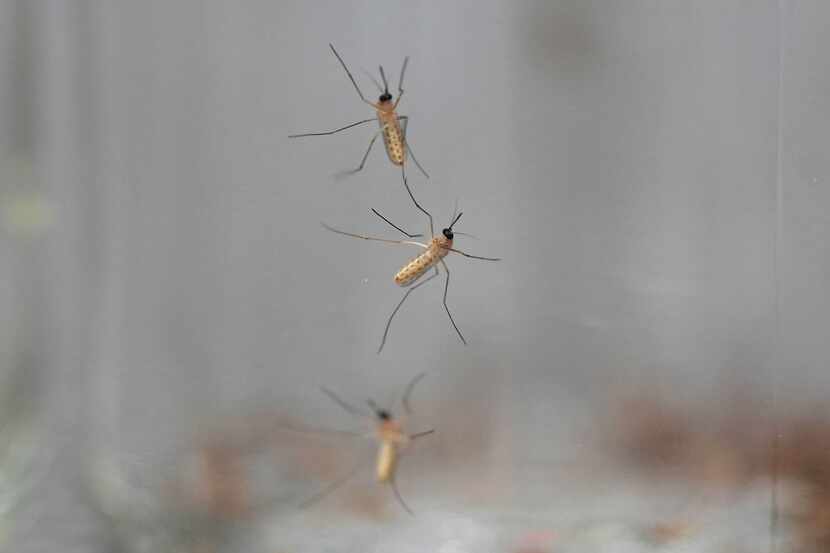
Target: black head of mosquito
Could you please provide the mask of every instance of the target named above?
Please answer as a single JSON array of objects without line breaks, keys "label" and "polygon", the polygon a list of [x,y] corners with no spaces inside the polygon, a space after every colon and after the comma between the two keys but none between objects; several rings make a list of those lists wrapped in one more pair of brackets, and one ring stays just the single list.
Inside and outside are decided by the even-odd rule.
[{"label": "black head of mosquito", "polygon": [[389,91],[388,83],[383,67],[379,65],[379,70],[384,87],[383,93],[380,95],[379,100],[380,103],[384,103],[391,102],[392,96]]},{"label": "black head of mosquito", "polygon": [[453,240],[454,236],[452,229],[452,227],[456,224],[463,214],[463,211],[455,217],[448,227],[443,229],[442,233],[445,238],[449,240]]},{"label": "black head of mosquito", "polygon": [[375,414],[378,419],[383,422],[388,421],[392,419],[392,414],[388,410],[380,408],[373,400],[369,399],[367,402],[369,406]]}]

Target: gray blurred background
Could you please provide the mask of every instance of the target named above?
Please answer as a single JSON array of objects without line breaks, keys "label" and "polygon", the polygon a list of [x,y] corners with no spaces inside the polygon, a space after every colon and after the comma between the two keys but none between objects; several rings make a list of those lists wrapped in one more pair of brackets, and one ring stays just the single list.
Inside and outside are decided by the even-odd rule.
[{"label": "gray blurred background", "polygon": [[[400,488],[419,516],[410,520],[386,489],[371,487],[369,469],[350,488],[370,487],[384,516],[367,518],[348,509],[345,489],[299,515],[293,506],[332,479],[294,476],[268,496],[280,507],[207,545],[173,551],[515,550],[528,523],[564,551],[639,551],[627,524],[672,509],[691,493],[684,483],[653,485],[637,471],[608,461],[605,445],[630,396],[728,418],[746,411],[753,434],[772,451],[786,430],[777,417],[827,400],[830,154],[829,4],[823,1],[534,1],[385,2],[0,0],[0,345],[6,418],[31,421],[33,489],[11,511],[0,535],[12,551],[158,551],[159,504],[158,480],[221,421],[257,410],[317,428],[359,428],[317,389],[322,384],[359,404],[368,396],[390,403],[417,372],[429,372],[413,398],[420,426],[438,428],[401,466]],[[410,116],[408,137],[430,180],[408,169],[415,196],[445,225],[457,200],[464,213],[456,246],[474,254],[504,258],[497,264],[450,256],[449,304],[470,345],[461,345],[441,307],[441,280],[414,292],[398,315],[383,353],[375,354],[385,321],[402,294],[391,277],[415,250],[354,240],[326,232],[320,221],[345,230],[395,238],[368,210],[376,208],[409,231],[427,232],[425,219],[410,203],[396,171],[377,144],[363,173],[343,179],[336,174],[357,165],[375,129],[369,124],[329,137],[288,140],[288,134],[331,129],[371,116],[327,47],[333,42],[368,95],[377,95],[365,73],[383,64],[395,83],[404,55],[410,60],[400,112]],[[685,551],[767,551],[773,479],[761,475],[750,489],[727,494],[735,501],[714,530],[691,532]]]}]

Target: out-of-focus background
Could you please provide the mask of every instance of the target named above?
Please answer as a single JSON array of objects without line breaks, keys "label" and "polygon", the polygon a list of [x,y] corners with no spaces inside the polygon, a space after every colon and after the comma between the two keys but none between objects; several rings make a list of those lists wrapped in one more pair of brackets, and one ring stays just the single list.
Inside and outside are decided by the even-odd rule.
[{"label": "out-of-focus background", "polygon": [[[527,553],[601,551],[827,551],[830,546],[830,431],[828,356],[830,250],[830,70],[830,4],[820,0],[666,2],[601,0],[410,2],[0,0],[0,546],[9,551],[283,551],[498,551]],[[413,250],[328,234],[319,222],[354,232],[396,237],[369,209],[374,207],[411,232],[427,232],[426,221],[407,198],[398,173],[377,144],[363,173],[344,177],[360,160],[375,129],[369,124],[332,136],[289,140],[291,133],[329,130],[371,116],[327,46],[334,43],[368,96],[378,95],[367,74],[383,64],[394,85],[403,58],[411,56],[400,111],[410,117],[408,139],[431,180],[408,168],[415,196],[445,226],[456,202],[464,212],[456,247],[504,261],[489,264],[452,255],[448,302],[470,345],[462,346],[443,312],[439,279],[414,292],[396,317],[383,353],[376,353],[386,319],[403,294],[391,279]],[[372,482],[372,442],[319,430],[366,430],[318,390],[323,385],[359,406],[369,397],[391,407],[411,378],[429,373],[413,392],[411,430],[438,429],[407,451],[396,481],[415,518],[403,511],[389,488]],[[305,509],[297,507],[359,463],[366,469]]]}]

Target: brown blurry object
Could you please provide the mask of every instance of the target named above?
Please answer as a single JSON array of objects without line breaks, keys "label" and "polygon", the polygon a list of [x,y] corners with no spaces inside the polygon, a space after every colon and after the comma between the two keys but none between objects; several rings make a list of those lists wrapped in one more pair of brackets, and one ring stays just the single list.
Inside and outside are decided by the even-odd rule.
[{"label": "brown blurry object", "polygon": [[[281,467],[281,477],[304,479],[326,479],[343,471],[342,440],[335,444],[322,440],[311,430],[305,429],[288,416],[263,410],[250,414],[227,417],[210,426],[201,436],[194,439],[191,451],[185,458],[189,462],[183,463],[172,486],[176,503],[183,512],[202,515],[214,520],[231,521],[247,519],[273,506],[272,501],[251,480],[252,465],[257,462],[274,468]],[[279,478],[275,469],[273,478]]]},{"label": "brown blurry object", "polygon": [[613,427],[615,432],[610,442],[632,463],[652,476],[683,478],[703,485],[705,493],[746,483],[747,479],[755,476],[758,472],[753,468],[757,462],[755,451],[758,445],[769,448],[769,444],[761,442],[741,431],[737,421],[732,419],[712,420],[710,414],[668,405],[645,396],[624,402]]},{"label": "brown blurry object", "polygon": [[486,361],[469,368],[444,389],[444,395],[452,400],[442,402],[429,411],[433,419],[441,421],[441,430],[428,454],[433,456],[433,463],[440,466],[442,471],[452,474],[453,490],[472,504],[478,505],[506,501],[511,490],[513,473],[499,472],[490,458],[494,443],[494,434],[500,414],[492,407],[497,404],[500,382],[510,379],[499,370],[489,368]]},{"label": "brown blurry object", "polygon": [[646,537],[648,541],[657,545],[666,545],[690,536],[693,530],[692,525],[688,520],[673,520],[672,521],[660,522],[646,529]]},{"label": "brown blurry object", "polygon": [[361,517],[378,521],[389,517],[390,511],[388,508],[388,502],[383,500],[376,487],[364,488],[356,489],[347,495],[345,505],[350,512]]},{"label": "brown blurry object", "polygon": [[[795,480],[805,487],[807,492],[803,507],[796,513],[787,513],[797,529],[801,545],[805,551],[816,552],[830,552],[830,423],[812,414],[797,418],[780,425],[781,433],[778,460],[778,470],[782,478]],[[811,413],[822,412],[819,405]]]},{"label": "brown blurry object", "polygon": [[668,407],[648,398],[636,398],[625,402],[620,411],[620,416],[613,419],[617,422],[613,440],[626,457],[645,470],[662,470],[669,466],[673,466],[686,461],[691,453],[691,442],[692,432],[691,423],[686,415],[678,410],[673,410]]},{"label": "brown blurry object", "polygon": [[[798,537],[800,552],[830,552],[830,417],[819,417],[822,406],[798,410],[791,409],[777,418],[763,414],[763,401],[744,392],[718,403],[729,406],[729,414],[717,416],[706,410],[685,410],[643,396],[623,404],[623,416],[615,416],[615,434],[610,440],[627,459],[652,476],[683,478],[703,488],[704,495],[726,488],[744,487],[760,479],[797,485],[805,490],[804,500],[798,508],[781,513],[781,520],[792,524]],[[683,525],[661,523],[654,526],[652,534],[656,540],[675,539]]]},{"label": "brown blurry object", "polygon": [[529,533],[523,536],[513,553],[553,553],[553,544],[557,534],[551,530],[544,530]]},{"label": "brown blurry object", "polygon": [[235,519],[245,517],[249,512],[251,508],[247,482],[242,464],[242,459],[238,451],[221,443],[207,445],[200,451],[199,460],[199,473],[194,492],[194,499],[213,515],[218,517]]}]

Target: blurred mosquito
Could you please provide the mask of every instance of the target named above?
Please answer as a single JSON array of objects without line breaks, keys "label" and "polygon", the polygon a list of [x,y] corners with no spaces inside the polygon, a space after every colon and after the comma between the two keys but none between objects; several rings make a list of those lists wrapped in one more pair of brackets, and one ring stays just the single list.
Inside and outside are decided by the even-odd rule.
[{"label": "blurred mosquito", "polygon": [[361,100],[376,109],[376,117],[356,122],[331,131],[297,134],[288,136],[292,138],[332,135],[357,126],[374,121],[378,122],[380,129],[374,134],[364,155],[358,167],[347,173],[353,174],[361,171],[364,167],[369,154],[378,136],[382,134],[387,155],[391,163],[400,167],[404,178],[404,185],[408,188],[405,177],[405,164],[408,154],[421,172],[427,179],[429,176],[414,156],[406,136],[408,123],[408,116],[397,114],[396,110],[404,92],[402,86],[409,58],[405,57],[400,73],[397,98],[393,101],[393,97],[389,90],[389,86],[383,67],[379,65],[379,70],[383,86],[370,76],[381,93],[377,102],[372,102],[366,99],[348,68],[333,46],[329,44],[330,48],[346,72]]},{"label": "blurred mosquito", "polygon": [[[375,469],[376,482],[389,484],[398,502],[413,517],[414,513],[404,500],[396,484],[396,471],[401,453],[412,442],[422,437],[432,434],[435,430],[431,429],[408,435],[404,430],[403,420],[395,418],[391,410],[381,408],[371,399],[367,400],[368,410],[359,408],[346,402],[329,389],[323,387],[321,390],[349,414],[373,420],[376,426],[373,434],[379,445]],[[301,507],[305,508],[319,501],[340,487],[364,467],[363,462],[343,477],[335,481],[304,502]],[[415,386],[427,373],[420,373],[408,383],[400,400],[406,417],[413,414],[409,400]]]},{"label": "blurred mosquito", "polygon": [[[417,281],[430,269],[434,270],[433,274],[413,286],[408,290],[392,312],[387,321],[378,352],[382,352],[393,319],[407,298],[415,290],[439,275],[438,264],[442,266],[446,275],[443,297],[443,305],[451,323],[462,343],[466,345],[466,340],[455,322],[447,304],[447,295],[450,278],[450,272],[443,258],[451,252],[457,253],[468,258],[487,261],[499,261],[500,258],[483,257],[469,254],[453,247],[455,234],[464,235],[464,233],[453,231],[453,227],[464,213],[454,214],[448,227],[442,229],[441,235],[435,236],[432,215],[419,204],[407,185],[407,191],[415,205],[429,218],[430,240],[428,244],[410,240],[395,240],[373,237],[342,231],[331,227],[323,223],[324,228],[335,233],[356,238],[395,244],[404,244],[424,248],[423,252],[414,258],[398,271],[394,278],[396,284],[402,287],[408,287]],[[373,208],[372,212],[394,228],[410,238],[421,236],[407,233]]]}]

